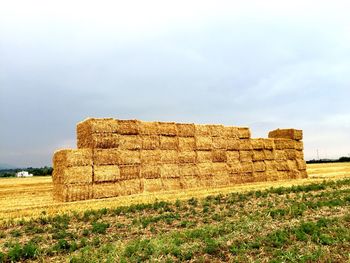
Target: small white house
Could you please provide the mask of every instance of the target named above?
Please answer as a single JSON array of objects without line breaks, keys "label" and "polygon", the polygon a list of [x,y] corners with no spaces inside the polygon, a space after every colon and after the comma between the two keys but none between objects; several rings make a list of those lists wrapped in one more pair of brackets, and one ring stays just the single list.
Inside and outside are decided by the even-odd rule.
[{"label": "small white house", "polygon": [[34,174],[30,174],[26,171],[21,171],[16,173],[16,177],[32,177],[33,175]]}]

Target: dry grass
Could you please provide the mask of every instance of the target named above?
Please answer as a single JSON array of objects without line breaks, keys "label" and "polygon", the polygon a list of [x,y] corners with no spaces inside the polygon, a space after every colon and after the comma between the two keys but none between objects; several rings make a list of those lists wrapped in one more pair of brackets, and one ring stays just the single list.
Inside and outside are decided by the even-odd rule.
[{"label": "dry grass", "polygon": [[205,188],[183,191],[170,191],[162,193],[146,193],[129,196],[111,198],[102,200],[91,200],[67,203],[54,202],[52,198],[52,181],[51,177],[17,178],[12,178],[0,179],[0,221],[12,218],[24,218],[40,216],[43,212],[47,214],[52,215],[63,212],[76,211],[83,211],[87,209],[96,209],[104,207],[108,208],[133,204],[138,203],[150,203],[159,200],[175,201],[177,199],[183,200],[192,197],[202,197],[219,193],[240,192],[263,189],[280,186],[302,185],[325,180],[333,180],[348,177],[350,177],[350,163],[338,163],[336,164],[316,164],[308,165],[309,178],[305,179],[252,183],[248,183],[234,186],[211,189]]}]

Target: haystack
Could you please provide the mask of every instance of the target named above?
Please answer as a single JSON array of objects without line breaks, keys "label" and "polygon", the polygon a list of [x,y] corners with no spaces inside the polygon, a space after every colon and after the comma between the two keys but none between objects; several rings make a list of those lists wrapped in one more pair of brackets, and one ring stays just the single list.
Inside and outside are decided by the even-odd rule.
[{"label": "haystack", "polygon": [[140,132],[140,124],[141,122],[137,120],[117,120],[117,133],[123,135],[138,135]]},{"label": "haystack", "polygon": [[120,169],[118,165],[95,165],[94,168],[94,182],[98,182],[96,183],[103,182],[114,182],[119,179],[121,178],[121,174]]},{"label": "haystack", "polygon": [[142,140],[141,136],[135,135],[123,135],[119,137],[119,141],[120,145],[119,144],[119,149],[124,150],[140,150],[142,147]]},{"label": "haystack", "polygon": [[158,135],[143,135],[141,138],[142,144],[141,146],[142,150],[155,150],[159,149],[160,145],[160,136]]},{"label": "haystack", "polygon": [[212,150],[213,146],[212,136],[197,136],[195,137],[196,141],[196,149],[199,150]]},{"label": "haystack", "polygon": [[180,164],[187,163],[196,163],[196,152],[194,151],[180,151],[178,154],[178,161]]},{"label": "haystack", "polygon": [[195,135],[195,125],[193,123],[189,124],[178,123],[176,124],[177,128],[177,135],[181,137],[194,137]]},{"label": "haystack", "polygon": [[160,135],[169,136],[177,136],[177,127],[175,122],[158,122],[158,131]]},{"label": "haystack", "polygon": [[297,140],[297,141],[302,140],[303,136],[302,130],[290,129],[279,129],[271,131],[270,131],[268,135],[269,138],[282,138],[286,139]]},{"label": "haystack", "polygon": [[192,151],[196,150],[196,141],[194,137],[179,137],[178,140],[178,150],[181,151]]},{"label": "haystack", "polygon": [[179,146],[179,142],[178,137],[166,136],[161,136],[160,139],[160,149],[165,150],[178,150]]}]

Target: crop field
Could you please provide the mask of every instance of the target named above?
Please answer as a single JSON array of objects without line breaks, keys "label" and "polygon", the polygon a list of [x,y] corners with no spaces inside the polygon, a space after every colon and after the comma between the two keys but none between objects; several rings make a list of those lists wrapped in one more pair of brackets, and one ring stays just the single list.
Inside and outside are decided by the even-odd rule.
[{"label": "crop field", "polygon": [[22,261],[61,262],[175,262],[182,261],[207,262],[350,262],[350,163],[339,164],[314,164],[308,166],[309,178],[300,180],[254,183],[217,189],[198,189],[191,191],[135,196],[67,203],[53,203],[51,195],[52,189],[51,178],[47,177],[0,179],[0,262]]}]

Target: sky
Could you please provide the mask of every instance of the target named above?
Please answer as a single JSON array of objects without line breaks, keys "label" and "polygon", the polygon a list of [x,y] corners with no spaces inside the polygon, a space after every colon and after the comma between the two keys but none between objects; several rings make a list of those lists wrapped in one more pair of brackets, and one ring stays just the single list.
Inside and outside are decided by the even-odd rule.
[{"label": "sky", "polygon": [[249,126],[253,137],[267,137],[268,131],[278,128],[295,128],[304,130],[305,159],[350,156],[350,30],[349,1],[269,1],[203,1],[151,1],[81,1],[0,0],[0,164],[8,164],[21,167],[52,165],[52,154],[59,148],[76,148],[76,123],[88,117],[111,117],[115,118],[203,123],[218,123],[235,126]]}]

